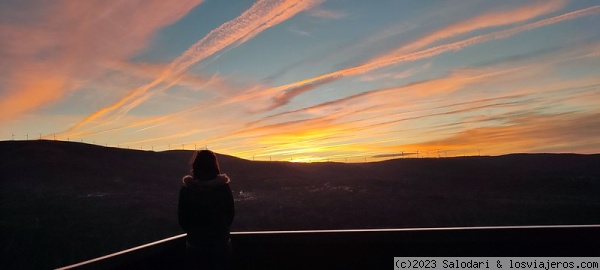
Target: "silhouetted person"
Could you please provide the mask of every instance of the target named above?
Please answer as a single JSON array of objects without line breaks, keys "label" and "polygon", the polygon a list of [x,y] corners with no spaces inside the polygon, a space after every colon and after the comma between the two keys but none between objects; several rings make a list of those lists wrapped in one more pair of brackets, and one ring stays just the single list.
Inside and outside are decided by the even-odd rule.
[{"label": "silhouetted person", "polygon": [[193,164],[191,175],[183,176],[183,184],[180,190],[178,209],[179,225],[187,232],[186,253],[186,268],[191,269],[229,269],[231,264],[231,257],[230,226],[234,217],[234,203],[232,193],[229,184],[230,180],[227,175],[221,173],[216,156],[212,151],[206,150],[197,151]]}]

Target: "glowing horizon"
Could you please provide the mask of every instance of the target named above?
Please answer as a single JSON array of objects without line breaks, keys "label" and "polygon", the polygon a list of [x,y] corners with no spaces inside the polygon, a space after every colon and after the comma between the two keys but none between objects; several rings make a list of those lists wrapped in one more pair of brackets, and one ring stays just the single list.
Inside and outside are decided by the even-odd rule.
[{"label": "glowing horizon", "polygon": [[600,25],[600,5],[581,0],[478,2],[453,1],[367,4],[363,1],[287,0],[233,1],[131,1],[125,2],[15,1],[0,4],[0,53],[2,57],[0,87],[0,140],[45,138],[76,141],[156,151],[207,147],[216,152],[248,159],[305,162],[349,159],[353,162],[382,160],[405,155],[438,157],[439,151],[452,156],[493,155],[536,152],[600,154],[600,92],[600,34],[593,25]]}]

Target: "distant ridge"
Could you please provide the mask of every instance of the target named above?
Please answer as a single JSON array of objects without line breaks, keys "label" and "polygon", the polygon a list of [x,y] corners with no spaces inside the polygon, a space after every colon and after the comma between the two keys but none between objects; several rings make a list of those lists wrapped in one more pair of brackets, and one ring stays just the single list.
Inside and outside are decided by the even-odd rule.
[{"label": "distant ridge", "polygon": [[[222,170],[230,176],[236,202],[236,216],[233,231],[356,229],[435,227],[541,225],[600,224],[600,198],[596,195],[600,187],[600,154],[518,154],[445,158],[409,158],[363,163],[346,163],[332,162],[304,163],[253,161],[218,154]],[[177,223],[177,201],[182,176],[189,173],[193,150],[152,151],[107,147],[77,142],[36,140],[32,141],[0,141],[0,237],[1,241],[0,268],[53,268],[71,264],[182,233]]]},{"label": "distant ridge", "polygon": [[[0,154],[2,158],[6,157],[9,152],[6,151],[17,150],[19,151],[32,150],[36,148],[43,151],[44,150],[62,148],[63,150],[80,151],[99,151],[103,150],[110,151],[116,151],[121,153],[125,151],[151,153],[178,153],[176,152],[191,153],[196,150],[178,149],[159,151],[153,151],[146,149],[127,148],[110,146],[106,146],[82,142],[72,141],[37,140],[16,140],[14,141],[0,141],[0,150],[4,150]],[[600,153],[592,154],[562,153],[510,153],[505,155],[491,156],[485,155],[479,156],[475,155],[471,156],[464,156],[450,157],[453,158],[468,158],[491,157],[502,157],[525,156],[545,156],[543,155],[562,156],[574,155],[577,156],[593,156],[600,155]],[[400,158],[378,161],[370,161],[364,163],[373,163],[384,162],[392,160],[407,159],[415,159],[415,157],[398,157]],[[228,159],[236,159],[250,161],[250,160],[222,154],[218,154]],[[423,158],[426,159],[437,159],[437,157]],[[336,162],[338,163],[345,163],[347,162]],[[303,162],[307,164],[311,162]],[[266,161],[264,160],[256,160],[259,161]],[[328,162],[331,163],[337,163],[335,162]]]}]

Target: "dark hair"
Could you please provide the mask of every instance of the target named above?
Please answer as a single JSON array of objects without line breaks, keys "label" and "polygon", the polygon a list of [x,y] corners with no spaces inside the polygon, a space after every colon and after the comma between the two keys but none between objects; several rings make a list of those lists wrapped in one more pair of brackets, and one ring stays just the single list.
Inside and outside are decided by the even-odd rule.
[{"label": "dark hair", "polygon": [[196,154],[192,167],[193,171],[193,177],[197,179],[204,180],[208,180],[213,179],[220,174],[220,170],[218,161],[215,153],[209,150],[199,150]]}]

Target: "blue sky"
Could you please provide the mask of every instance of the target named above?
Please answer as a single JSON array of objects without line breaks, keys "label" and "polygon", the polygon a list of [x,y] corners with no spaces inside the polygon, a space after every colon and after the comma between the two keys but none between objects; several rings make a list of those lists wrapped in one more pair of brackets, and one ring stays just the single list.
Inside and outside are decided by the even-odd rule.
[{"label": "blue sky", "polygon": [[600,8],[592,1],[352,1],[348,0],[272,1],[139,1],[3,1],[0,8],[0,117],[4,140],[32,138],[61,139],[146,150],[190,149],[207,146],[217,152],[248,158],[303,161],[380,159],[374,156],[405,154],[434,157],[441,151],[451,156],[482,154],[495,155],[518,152],[556,152],[599,153],[600,141],[595,135],[600,129],[600,31]]}]

